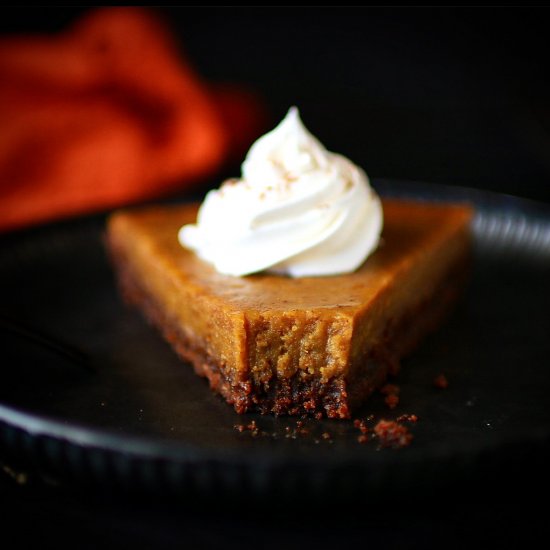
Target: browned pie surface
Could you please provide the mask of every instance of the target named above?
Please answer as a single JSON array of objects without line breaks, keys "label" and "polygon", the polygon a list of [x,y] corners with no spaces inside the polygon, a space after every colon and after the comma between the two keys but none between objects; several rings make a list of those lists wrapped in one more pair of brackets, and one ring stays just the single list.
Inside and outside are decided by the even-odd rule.
[{"label": "browned pie surface", "polygon": [[[108,223],[108,240],[126,298],[139,304],[172,342],[179,353],[191,360],[199,373],[208,376],[213,387],[220,392],[240,411],[258,408],[263,411],[284,412],[324,411],[331,416],[349,416],[349,407],[370,393],[385,377],[389,368],[434,325],[451,303],[459,289],[469,249],[469,224],[472,214],[470,207],[455,205],[439,205],[385,200],[384,205],[384,227],[381,245],[354,274],[326,277],[292,278],[263,274],[242,277],[224,276],[178,243],[177,234],[182,225],[195,220],[197,205],[151,207],[114,213]],[[298,388],[317,387],[307,395]],[[276,398],[282,391],[286,396],[284,400]],[[340,405],[331,405],[335,399]]]}]

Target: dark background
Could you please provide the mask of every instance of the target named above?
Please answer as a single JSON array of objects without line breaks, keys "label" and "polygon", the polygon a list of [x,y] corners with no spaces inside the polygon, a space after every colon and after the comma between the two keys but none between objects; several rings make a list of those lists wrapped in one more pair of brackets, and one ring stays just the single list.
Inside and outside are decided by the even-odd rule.
[{"label": "dark background", "polygon": [[[392,178],[475,187],[550,202],[550,83],[548,65],[550,11],[542,8],[191,8],[165,7],[156,10],[166,19],[198,73],[207,81],[240,83],[258,92],[268,106],[272,126],[279,121],[291,105],[299,106],[305,124],[330,149],[345,154],[364,167],[371,178]],[[89,7],[35,8],[5,10],[0,22],[0,32],[52,32],[61,30]]]},{"label": "dark background", "polygon": [[549,22],[547,10],[519,9],[360,9],[270,10],[206,10],[187,15],[182,10],[165,10],[180,33],[192,60],[203,75],[214,80],[236,80],[256,86],[271,107],[277,121],[291,104],[299,105],[305,123],[330,149],[342,152],[364,166],[371,177],[397,178],[480,187],[537,199],[550,200],[550,89],[548,76]]},{"label": "dark background", "polygon": [[[343,153],[365,168],[371,178],[394,178],[475,187],[550,202],[550,88],[548,66],[550,11],[542,8],[390,8],[297,8],[163,8],[156,9],[173,29],[197,72],[207,81],[240,83],[256,91],[266,102],[273,125],[281,119],[290,105],[298,105],[306,125],[330,149]],[[498,502],[498,497],[485,504],[490,495],[471,495],[467,502],[432,501],[431,495],[395,503],[326,503],[321,512],[328,522],[309,517],[303,509],[290,518],[284,507],[255,509],[253,503],[229,503],[223,507],[207,503],[175,507],[136,500],[129,502],[58,487],[32,479],[21,485],[15,472],[0,469],[0,502],[9,508],[2,518],[2,532],[80,548],[105,546],[152,547],[241,547],[253,541],[259,547],[335,547],[343,542],[397,548],[464,548],[482,532],[482,540],[504,543],[515,525],[510,542],[520,544],[541,533],[540,517],[530,513],[521,518]],[[0,33],[57,32],[86,11],[86,7],[1,9]]]}]

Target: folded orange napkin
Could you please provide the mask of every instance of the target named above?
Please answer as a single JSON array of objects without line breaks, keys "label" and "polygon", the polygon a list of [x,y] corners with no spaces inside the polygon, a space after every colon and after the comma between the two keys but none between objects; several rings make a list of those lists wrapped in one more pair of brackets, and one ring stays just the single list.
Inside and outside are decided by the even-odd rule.
[{"label": "folded orange napkin", "polygon": [[263,121],[261,104],[256,97],[237,88],[214,89],[200,81],[178,49],[168,28],[149,9],[130,7],[94,9],[62,34],[55,36],[17,36],[0,38],[0,232],[64,217],[96,211],[165,195],[186,188],[218,170],[234,151],[242,151],[260,131]]}]

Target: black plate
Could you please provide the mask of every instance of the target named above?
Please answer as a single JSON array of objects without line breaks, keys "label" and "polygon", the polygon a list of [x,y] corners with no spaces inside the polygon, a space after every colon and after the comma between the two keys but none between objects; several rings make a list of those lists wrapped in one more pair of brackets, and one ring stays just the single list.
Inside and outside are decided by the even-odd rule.
[{"label": "black plate", "polygon": [[[546,205],[490,193],[461,188],[403,182],[376,181],[375,186],[384,196],[407,196],[418,200],[465,201],[476,205],[474,270],[470,287],[451,319],[405,362],[397,381],[401,389],[399,406],[392,412],[377,394],[356,417],[374,416],[367,424],[406,413],[417,414],[419,421],[408,425],[415,439],[404,449],[379,448],[375,439],[361,445],[352,421],[306,420],[300,433],[295,419],[237,415],[177,358],[166,343],[138,315],[120,302],[102,244],[104,216],[61,223],[4,236],[0,242],[2,379],[0,385],[0,457],[57,478],[165,493],[193,490],[206,495],[210,490],[262,494],[280,492],[307,495],[324,491],[390,493],[408,487],[446,487],[491,478],[497,481],[521,472],[541,473],[549,454],[550,428],[550,290],[550,210]],[[235,430],[235,424],[245,424],[256,420],[260,433]],[[435,388],[432,380],[442,372],[450,383],[446,390]]]}]

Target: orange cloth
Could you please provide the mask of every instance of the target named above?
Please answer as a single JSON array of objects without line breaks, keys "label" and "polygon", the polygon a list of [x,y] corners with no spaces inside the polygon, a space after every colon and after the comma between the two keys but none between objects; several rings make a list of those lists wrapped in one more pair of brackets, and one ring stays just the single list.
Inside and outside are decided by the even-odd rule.
[{"label": "orange cloth", "polygon": [[234,150],[241,152],[261,130],[262,108],[257,99],[235,88],[216,92],[198,79],[176,46],[167,27],[147,9],[130,7],[96,9],[90,12],[68,30],[57,36],[21,36],[0,38],[0,232],[58,218],[96,211],[161,196],[188,187],[218,170]]}]

